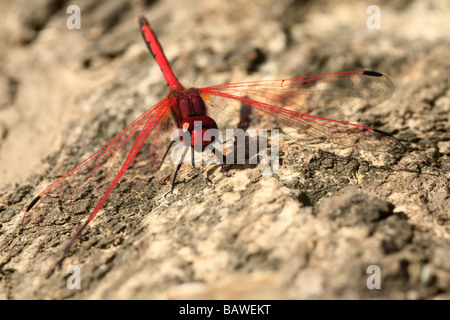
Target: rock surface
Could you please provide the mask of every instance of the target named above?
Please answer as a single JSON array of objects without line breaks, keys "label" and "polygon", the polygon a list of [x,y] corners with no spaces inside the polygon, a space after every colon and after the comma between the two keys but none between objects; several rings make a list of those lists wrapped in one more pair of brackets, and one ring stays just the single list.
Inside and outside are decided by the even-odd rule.
[{"label": "rock surface", "polygon": [[[108,1],[80,0],[81,30],[69,30],[66,26],[68,1],[7,1],[0,4],[0,52],[0,299],[197,299],[308,299],[319,298],[344,299],[450,299],[450,183],[450,118],[450,41],[448,37],[450,5],[447,1],[380,1],[381,29],[368,30],[366,4],[352,1],[195,1],[195,6],[184,1]],[[155,29],[178,78],[189,85],[201,86],[244,81],[284,78],[349,70],[375,70],[389,75],[396,87],[395,95],[378,106],[363,109],[340,120],[359,123],[393,133],[408,149],[401,157],[393,160],[375,159],[369,154],[350,157],[309,144],[307,140],[288,138],[289,128],[281,127],[282,158],[278,175],[260,175],[261,165],[230,165],[231,178],[221,174],[218,165],[200,167],[213,183],[207,183],[187,165],[182,166],[174,194],[164,201],[160,198],[169,188],[174,166],[165,166],[153,176],[148,172],[136,178],[125,177],[71,251],[61,269],[46,277],[87,212],[80,202],[48,226],[21,228],[23,213],[30,201],[57,177],[102,146],[120,130],[167,94],[164,80],[141,38],[136,17],[145,14]],[[81,290],[69,290],[66,285],[68,265],[77,265],[81,271]],[[367,288],[368,266],[380,266],[381,290]]]}]

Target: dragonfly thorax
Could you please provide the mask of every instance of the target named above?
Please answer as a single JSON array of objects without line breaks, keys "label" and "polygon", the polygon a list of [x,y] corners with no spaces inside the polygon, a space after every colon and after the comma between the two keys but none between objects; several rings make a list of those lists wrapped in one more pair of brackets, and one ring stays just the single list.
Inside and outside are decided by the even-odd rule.
[{"label": "dragonfly thorax", "polygon": [[185,120],[191,117],[197,117],[206,116],[206,109],[205,104],[199,93],[197,89],[189,89],[181,91],[175,91],[171,92],[171,95],[176,97],[176,101],[172,108],[172,112],[176,120],[178,126],[181,128],[181,123]]},{"label": "dragonfly thorax", "polygon": [[187,90],[177,91],[172,91],[170,95],[177,98],[171,109],[174,117],[178,126],[182,130],[180,134],[180,140],[188,142],[189,140],[191,146],[198,150],[204,150],[205,147],[214,141],[214,139],[210,139],[209,136],[204,136],[209,129],[218,129],[216,122],[212,118],[207,116],[205,104],[199,93],[198,89],[192,88]]}]

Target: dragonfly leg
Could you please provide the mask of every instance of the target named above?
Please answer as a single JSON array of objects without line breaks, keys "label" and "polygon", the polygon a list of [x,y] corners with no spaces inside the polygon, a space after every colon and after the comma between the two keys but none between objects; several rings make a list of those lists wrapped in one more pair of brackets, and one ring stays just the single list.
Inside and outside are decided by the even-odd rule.
[{"label": "dragonfly leg", "polygon": [[191,162],[193,167],[196,172],[208,182],[212,182],[209,179],[196,168],[195,163],[194,148],[192,148],[191,153]]},{"label": "dragonfly leg", "polygon": [[190,146],[186,146],[185,150],[184,150],[182,155],[178,164],[172,180],[172,185],[170,190],[163,195],[164,199],[168,194],[172,193],[175,187],[175,183],[176,177],[181,166],[186,155],[188,150],[189,150]]},{"label": "dragonfly leg", "polygon": [[169,152],[175,141],[171,141],[165,153],[156,170],[159,170],[161,167],[166,157]]}]

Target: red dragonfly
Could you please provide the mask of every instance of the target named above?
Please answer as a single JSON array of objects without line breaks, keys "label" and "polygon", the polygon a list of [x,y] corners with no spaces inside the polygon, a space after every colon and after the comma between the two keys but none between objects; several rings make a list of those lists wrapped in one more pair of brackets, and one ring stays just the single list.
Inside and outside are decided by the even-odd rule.
[{"label": "red dragonfly", "polygon": [[[59,178],[33,199],[26,209],[24,221],[36,224],[53,222],[70,207],[81,207],[78,212],[91,213],[64,249],[64,256],[102,207],[118,183],[130,167],[143,163],[150,172],[159,169],[173,143],[168,134],[177,128],[191,134],[192,142],[187,144],[174,173],[170,192],[174,190],[176,177],[187,151],[194,148],[194,137],[200,138],[202,151],[211,141],[204,139],[205,130],[218,128],[216,121],[208,115],[213,109],[225,113],[232,102],[239,105],[243,105],[261,115],[268,115],[313,137],[332,143],[376,152],[380,151],[396,155],[404,152],[404,147],[397,139],[379,130],[364,126],[307,114],[319,107],[336,108],[356,99],[365,104],[374,105],[388,98],[394,90],[393,84],[385,75],[372,71],[350,71],[280,80],[246,82],[220,85],[201,88],[186,88],[177,80],[161,47],[156,36],[145,17],[139,19],[141,32],[147,46],[160,68],[165,78],[169,91],[167,96],[136,119],[99,150]],[[200,121],[202,125],[201,131],[194,128],[194,121]],[[201,175],[195,167],[194,159],[191,166]],[[100,198],[96,199],[94,194],[100,194]]]}]

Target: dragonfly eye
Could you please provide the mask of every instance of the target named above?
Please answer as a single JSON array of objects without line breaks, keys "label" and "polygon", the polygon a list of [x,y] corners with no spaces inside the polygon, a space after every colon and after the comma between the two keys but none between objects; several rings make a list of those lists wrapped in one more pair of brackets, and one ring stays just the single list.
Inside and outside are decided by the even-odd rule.
[{"label": "dragonfly eye", "polygon": [[[202,151],[209,144],[214,141],[214,137],[211,139],[207,139],[204,137],[206,132],[211,129],[218,129],[216,122],[211,118],[207,116],[201,116],[197,117],[190,117],[184,120],[181,125],[183,132],[189,131],[191,135],[191,146],[197,149],[201,149],[199,148],[200,142]],[[183,140],[181,135],[179,140]]]},{"label": "dragonfly eye", "polygon": [[201,128],[201,132],[199,129],[195,128],[194,129],[191,136],[191,145],[195,150],[199,151],[203,151],[205,148],[216,140],[215,136],[208,133],[209,128]]}]

